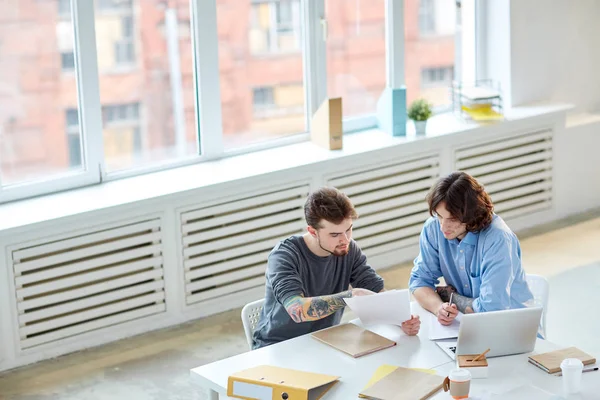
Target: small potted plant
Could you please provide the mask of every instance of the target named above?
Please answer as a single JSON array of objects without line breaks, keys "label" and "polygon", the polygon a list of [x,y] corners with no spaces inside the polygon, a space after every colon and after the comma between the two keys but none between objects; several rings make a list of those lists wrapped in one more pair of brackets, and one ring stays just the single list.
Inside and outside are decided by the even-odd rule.
[{"label": "small potted plant", "polygon": [[431,104],[424,99],[418,99],[413,101],[407,111],[408,117],[414,121],[416,134],[419,135],[425,135],[426,131],[426,127],[427,121],[432,115]]}]

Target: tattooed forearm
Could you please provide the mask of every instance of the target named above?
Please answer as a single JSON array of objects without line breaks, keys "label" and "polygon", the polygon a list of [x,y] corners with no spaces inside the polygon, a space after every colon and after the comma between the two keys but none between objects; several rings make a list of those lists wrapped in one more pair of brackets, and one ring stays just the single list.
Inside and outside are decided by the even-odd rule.
[{"label": "tattooed forearm", "polygon": [[456,290],[453,286],[449,285],[447,286],[440,286],[436,287],[436,291],[437,293],[440,297],[443,302],[449,302],[450,297],[451,293],[455,293],[456,295]]},{"label": "tattooed forearm", "polygon": [[324,318],[345,307],[346,305],[343,299],[346,298],[352,297],[352,291],[347,291],[331,295],[306,298],[299,296],[295,296],[289,299],[284,305],[288,313],[294,322],[298,323],[301,322],[318,320]]},{"label": "tattooed forearm", "polygon": [[460,295],[456,293],[452,296],[452,304],[456,305],[459,311],[463,313],[474,313],[472,306],[474,299]]}]

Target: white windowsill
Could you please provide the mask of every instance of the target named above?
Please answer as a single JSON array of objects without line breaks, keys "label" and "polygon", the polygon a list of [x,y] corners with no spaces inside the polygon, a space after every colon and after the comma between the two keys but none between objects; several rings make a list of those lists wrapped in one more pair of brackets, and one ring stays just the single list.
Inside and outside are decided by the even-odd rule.
[{"label": "white windowsill", "polygon": [[[304,142],[187,166],[109,182],[45,196],[0,205],[0,232],[16,228],[84,213],[180,193],[225,182],[238,180],[271,172],[285,170],[333,159],[341,159],[353,155],[461,132],[472,131],[475,136],[485,125],[462,121],[450,114],[443,114],[433,117],[428,123],[427,136],[415,137],[413,123],[409,121],[407,125],[408,133],[406,137],[393,137],[376,129],[372,129],[344,135],[343,150],[329,151],[319,147],[310,142]],[[506,121],[520,120],[566,111],[572,108],[569,104],[532,104],[506,111]]]}]

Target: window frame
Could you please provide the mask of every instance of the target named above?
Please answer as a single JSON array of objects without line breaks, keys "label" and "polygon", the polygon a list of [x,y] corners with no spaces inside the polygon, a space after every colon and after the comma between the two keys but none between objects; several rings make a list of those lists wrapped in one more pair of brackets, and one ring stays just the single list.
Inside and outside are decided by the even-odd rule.
[{"label": "window frame", "polygon": [[[303,66],[304,112],[307,131],[281,138],[258,143],[235,149],[225,149],[223,143],[221,102],[213,100],[221,98],[218,50],[217,17],[217,0],[190,0],[190,33],[193,68],[195,127],[197,142],[197,152],[193,155],[128,169],[107,173],[104,153],[102,107],[100,100],[99,74],[96,49],[95,22],[96,7],[93,1],[70,0],[74,41],[75,75],[77,82],[79,125],[82,153],[82,173],[66,174],[50,179],[3,187],[0,181],[0,203],[104,182],[228,157],[309,140],[311,117],[327,97],[326,32],[325,0],[300,0],[299,28],[302,36]],[[386,87],[401,88],[405,83],[404,53],[405,49],[404,26],[404,0],[385,0],[386,76]],[[345,133],[377,127],[376,115],[368,114],[343,119],[343,129]],[[474,42],[477,48],[475,72],[481,67],[480,43]],[[121,8],[104,10],[99,12],[123,13]],[[137,24],[134,10],[131,23],[135,30]],[[480,36],[482,28],[476,23],[476,37]],[[64,18],[67,14],[62,9],[58,18]],[[130,39],[134,41],[137,34],[134,30]],[[298,20],[292,16],[292,25]]]}]

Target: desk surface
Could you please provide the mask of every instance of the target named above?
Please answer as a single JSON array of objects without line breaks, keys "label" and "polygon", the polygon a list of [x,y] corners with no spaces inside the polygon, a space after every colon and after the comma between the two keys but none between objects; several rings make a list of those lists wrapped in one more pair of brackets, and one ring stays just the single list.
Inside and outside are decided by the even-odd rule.
[{"label": "desk surface", "polygon": [[[439,375],[446,376],[455,364],[434,342],[428,339],[428,323],[427,312],[413,302],[413,313],[420,315],[422,320],[421,330],[418,336],[408,337],[398,327],[386,325],[369,327],[370,330],[397,342],[397,346],[355,359],[306,335],[273,345],[208,364],[191,370],[191,378],[202,387],[215,391],[225,398],[228,376],[238,371],[260,365],[271,365],[313,372],[341,376],[340,383],[336,384],[327,394],[326,399],[353,400],[364,387],[376,369],[383,364],[387,364],[410,367],[435,369]],[[527,354],[494,358],[489,359],[489,378],[472,380],[472,395],[479,396],[489,392],[501,393],[514,387],[529,383],[555,393],[561,393],[561,378],[549,375],[527,362]],[[582,383],[584,387],[583,396],[577,399],[600,399],[600,371],[583,374]],[[539,339],[536,344],[535,352],[545,352],[564,347]],[[451,399],[447,393],[440,392],[433,399]],[[353,323],[361,324],[356,319]]]}]

